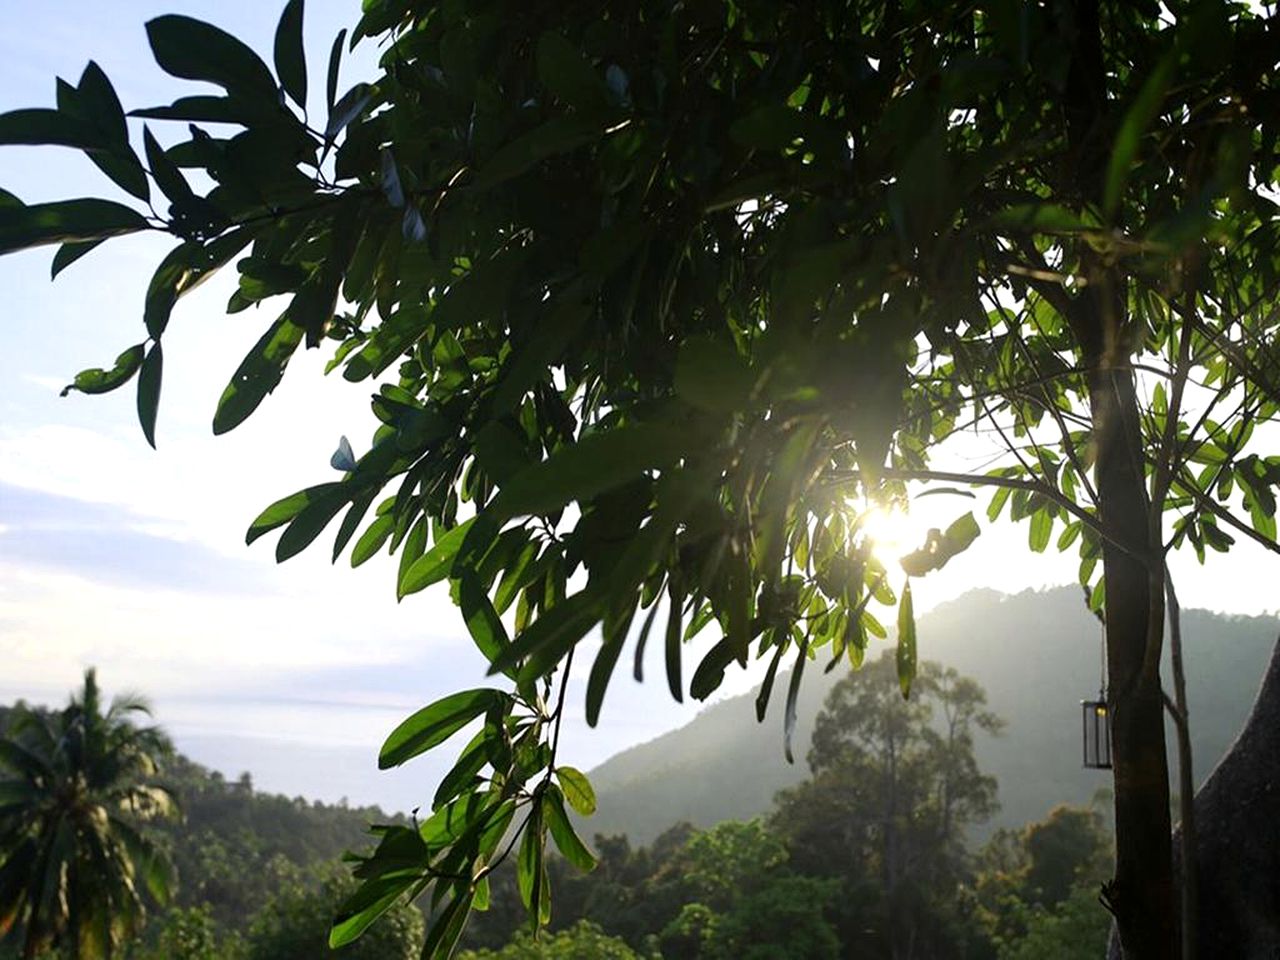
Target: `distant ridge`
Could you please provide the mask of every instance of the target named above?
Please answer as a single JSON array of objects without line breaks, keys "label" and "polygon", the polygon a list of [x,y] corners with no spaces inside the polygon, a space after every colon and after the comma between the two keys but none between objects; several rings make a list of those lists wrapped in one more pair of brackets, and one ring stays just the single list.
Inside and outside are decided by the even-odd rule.
[{"label": "distant ridge", "polygon": [[[1100,661],[1100,626],[1084,607],[1078,586],[1006,595],[993,590],[973,590],[919,618],[919,656],[944,663],[977,680],[987,690],[989,706],[1009,724],[1001,738],[980,740],[977,750],[980,766],[999,780],[1001,811],[980,833],[1039,819],[1057,802],[1086,803],[1111,783],[1106,773],[1081,769],[1079,701],[1098,692]],[[633,843],[648,843],[671,824],[685,820],[701,826],[767,812],[777,791],[808,776],[804,758],[821,701],[843,672],[839,667],[828,675],[817,669],[806,676],[799,703],[796,765],[787,765],[782,753],[780,677],[768,717],[762,725],[755,722],[754,692],[713,704],[683,727],[613,756],[590,772],[599,798],[598,813],[583,825],[589,833],[626,833]],[[1275,617],[1227,615],[1187,609],[1183,621],[1197,782],[1202,782],[1232,742],[1250,708],[1280,627]]]}]

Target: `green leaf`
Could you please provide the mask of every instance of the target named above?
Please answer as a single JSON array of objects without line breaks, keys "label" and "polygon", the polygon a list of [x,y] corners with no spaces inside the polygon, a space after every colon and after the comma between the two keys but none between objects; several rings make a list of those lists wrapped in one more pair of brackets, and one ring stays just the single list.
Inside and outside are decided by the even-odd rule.
[{"label": "green leaf", "polygon": [[990,222],[992,226],[1027,232],[1053,234],[1073,234],[1099,229],[1097,225],[1059,205],[1048,203],[1038,204],[1024,204],[1008,208],[992,216]]},{"label": "green leaf", "polygon": [[574,501],[582,502],[637,477],[646,470],[669,465],[693,447],[697,440],[686,425],[646,424],[618,428],[593,434],[558,450],[547,459],[517,474],[502,489],[487,510],[497,518],[544,514],[560,509]]},{"label": "green leaf", "polygon": [[800,645],[789,683],[784,718],[784,751],[787,762],[794,764],[792,744],[797,718],[797,704],[804,668],[808,658],[809,639],[807,635]]},{"label": "green leaf", "polygon": [[438,810],[471,786],[474,779],[488,762],[491,748],[490,739],[493,735],[487,725],[468,743],[451,769],[441,780],[432,801],[433,809]]},{"label": "green leaf", "polygon": [[517,856],[517,884],[521,900],[526,909],[534,913],[536,919],[540,890],[544,851],[541,821],[541,806],[534,808],[524,831]]},{"label": "green leaf", "polygon": [[331,114],[336,101],[340,65],[344,42],[347,32],[346,28],[342,28],[338,33],[331,48],[327,69],[326,86],[326,105]]},{"label": "green leaf", "polygon": [[293,519],[309,505],[327,497],[339,489],[342,485],[336,481],[313,486],[278,500],[263,510],[250,526],[246,534],[245,541],[247,545],[251,544],[257,539],[272,530],[284,525]]},{"label": "green leaf", "polygon": [[161,385],[163,366],[163,356],[161,343],[157,341],[153,344],[141,366],[138,382],[136,402],[139,421],[145,437],[150,445],[155,448],[155,428]]},{"label": "green leaf", "polygon": [[896,655],[897,675],[904,699],[909,697],[911,685],[916,674],[917,664],[917,637],[910,580],[903,587],[898,609],[898,631]]},{"label": "green leaf", "polygon": [[65,243],[58,248],[53,259],[51,267],[51,280],[56,278],[62,271],[97,247],[104,241],[100,239],[88,241]]},{"label": "green leaf", "polygon": [[339,485],[331,493],[308,504],[288,525],[277,544],[275,553],[277,562],[282,563],[298,554],[313,542],[350,500],[350,487]]},{"label": "green leaf", "polygon": [[556,767],[554,772],[569,806],[578,814],[585,817],[593,815],[596,810],[596,796],[588,778],[575,768],[561,765]]},{"label": "green leaf", "polygon": [[580,50],[558,33],[549,30],[540,37],[536,51],[536,66],[539,79],[555,97],[577,110],[590,111],[607,109],[609,103],[607,87]]},{"label": "green leaf", "polygon": [[787,148],[796,140],[803,137],[807,128],[807,121],[804,114],[782,103],[775,103],[760,107],[734,121],[729,130],[730,138],[736,143],[751,148],[774,151]]},{"label": "green leaf", "polygon": [[674,587],[669,590],[668,601],[669,606],[664,648],[665,665],[669,689],[676,702],[683,703],[682,658],[682,646],[683,640],[681,618],[681,602]]},{"label": "green leaf", "polygon": [[1054,516],[1054,512],[1051,508],[1043,506],[1033,512],[1030,518],[1029,539],[1030,550],[1041,554],[1047,547],[1051,539]]},{"label": "green leaf", "polygon": [[280,382],[289,359],[303,340],[304,329],[290,320],[287,310],[266,332],[245,357],[220,398],[213,422],[213,433],[221,434],[233,429],[245,420]]},{"label": "green leaf", "polygon": [[748,364],[733,347],[721,341],[708,338],[693,338],[683,344],[677,361],[674,384],[676,392],[693,406],[715,413],[730,414],[742,411],[748,403],[755,384],[755,378]]},{"label": "green leaf", "polygon": [[150,336],[157,339],[166,329],[177,301],[200,285],[225,265],[254,238],[254,230],[243,226],[204,245],[193,241],[187,241],[172,250],[158,266],[149,284],[144,305],[144,321]]},{"label": "green leaf", "polygon": [[943,534],[931,529],[925,546],[900,558],[900,565],[909,577],[919,577],[933,570],[940,569],[952,558],[967,549],[982,532],[970,511],[951,524]]},{"label": "green leaf", "polygon": [[61,390],[61,396],[66,397],[70,391],[75,390],[88,394],[100,394],[115,390],[130,380],[141,366],[145,353],[145,344],[138,344],[121,353],[110,370],[94,368],[83,371],[77,374],[73,382]]},{"label": "green leaf", "polygon": [[144,125],[143,135],[144,141],[144,148],[152,175],[163,194],[173,203],[177,203],[188,200],[194,196],[190,187],[177,166],[154,138],[149,128]]},{"label": "green leaf", "polygon": [[543,815],[555,843],[561,854],[582,871],[590,871],[597,866],[597,858],[587,847],[575,831],[564,807],[564,796],[556,785],[552,784],[543,792],[542,803]]},{"label": "green leaf", "polygon": [[146,26],[149,42],[157,63],[169,74],[179,78],[211,82],[242,98],[265,98],[273,102],[277,95],[276,83],[266,65],[248,46],[232,35],[203,21],[179,15],[165,15],[149,21]]},{"label": "green leaf", "polygon": [[440,744],[501,701],[504,695],[500,691],[490,688],[479,688],[456,693],[439,700],[416,712],[400,724],[386,740],[380,752],[378,762],[379,769],[387,769],[400,765]]},{"label": "green leaf", "polygon": [[20,206],[0,205],[0,255],[45,244],[92,241],[149,229],[149,225],[143,216],[130,208],[111,201],[90,198]]},{"label": "green leaf", "polygon": [[47,108],[18,109],[0,115],[0,145],[52,145],[91,149],[101,145],[101,137],[92,126],[80,118]]},{"label": "green leaf", "polygon": [[416,877],[393,876],[366,881],[339,907],[329,934],[328,945],[333,949],[352,943],[379,917],[387,911],[417,881]]},{"label": "green leaf", "polygon": [[1138,154],[1141,138],[1156,117],[1170,83],[1177,60],[1176,51],[1169,50],[1144,82],[1134,101],[1126,113],[1115,139],[1104,182],[1103,209],[1105,217],[1112,217],[1119,206],[1126,180]]},{"label": "green leaf", "polygon": [[277,74],[285,91],[300,108],[306,109],[307,83],[305,56],[303,44],[303,24],[304,0],[289,0],[280,18],[274,39],[274,60]]},{"label": "green leaf", "polygon": [[498,149],[480,169],[471,185],[474,190],[486,190],[517,176],[549,157],[568,152],[600,138],[604,132],[600,124],[576,117],[556,117]]},{"label": "green leaf", "polygon": [[444,579],[448,576],[458,553],[475,519],[471,518],[459,524],[436,539],[431,549],[424,555],[416,560],[399,579],[396,596],[401,599]]},{"label": "green leaf", "polygon": [[464,572],[459,581],[458,603],[469,631],[477,647],[490,663],[494,662],[510,644],[507,632],[480,581],[473,573]]},{"label": "green leaf", "polygon": [[386,514],[375,519],[360,537],[352,551],[350,562],[353,568],[360,566],[379,551],[393,532],[395,525],[395,517],[391,514]]}]

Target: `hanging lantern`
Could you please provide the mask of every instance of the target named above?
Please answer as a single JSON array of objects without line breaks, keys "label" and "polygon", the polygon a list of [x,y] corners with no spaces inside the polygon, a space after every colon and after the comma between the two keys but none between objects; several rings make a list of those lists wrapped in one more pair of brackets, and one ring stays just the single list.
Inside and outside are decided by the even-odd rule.
[{"label": "hanging lantern", "polygon": [[1110,734],[1110,722],[1109,711],[1104,692],[1100,692],[1098,700],[1081,700],[1082,716],[1083,766],[1087,768],[1100,769],[1112,769]]}]

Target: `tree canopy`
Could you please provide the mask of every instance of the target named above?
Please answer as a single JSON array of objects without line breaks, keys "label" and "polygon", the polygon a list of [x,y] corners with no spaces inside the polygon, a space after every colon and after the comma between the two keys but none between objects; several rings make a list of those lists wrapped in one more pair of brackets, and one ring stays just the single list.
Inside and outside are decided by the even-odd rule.
[{"label": "tree canopy", "polygon": [[158,758],[172,749],[158,728],[137,726],[132,719],[150,712],[144,700],[130,696],[116,697],[104,708],[94,670],[85,673],[83,686],[63,711],[49,715],[20,706],[14,712],[0,738],[0,844],[0,937],[14,929],[20,937],[24,957],[35,957],[42,949],[55,948],[75,960],[107,960],[141,927],[148,902],[166,902],[172,883],[172,864],[143,828],[147,821],[173,816],[177,810],[169,790],[156,780]]},{"label": "tree canopy", "polygon": [[[906,500],[909,481],[994,486],[990,512],[1028,521],[1030,548],[1078,549],[1081,581],[1106,618],[1118,832],[1117,876],[1107,893],[1129,956],[1171,956],[1175,929],[1160,675],[1165,551],[1187,542],[1202,555],[1244,536],[1275,550],[1274,494],[1280,463],[1251,444],[1254,426],[1277,413],[1276,22],[1236,3],[1055,0],[1037,4],[690,2],[569,4],[366,0],[359,23],[335,42],[325,70],[306,63],[301,0],[289,0],[276,35],[273,70],[240,40],[192,18],[165,15],[146,25],[156,61],[171,75],[218,88],[129,116],[189,124],[167,147],[144,125],[139,154],[108,78],[92,63],[75,85],[59,80],[56,107],[0,115],[0,142],[76,146],[137,203],[91,198],[28,205],[0,196],[0,252],[56,242],[55,273],[117,234],[162,229],[180,240],[150,281],[141,342],[68,387],[95,394],[136,380],[140,426],[154,444],[165,331],[178,298],[234,260],[241,279],[228,311],[287,298],[218,400],[214,432],[234,429],[273,391],[298,347],[332,347],[331,370],[371,385],[377,429],[359,457],[334,457],[344,475],[276,501],[250,526],[249,542],[279,528],[278,559],[303,551],[341,514],[333,550],[359,564],[383,548],[399,553],[398,597],[446,580],[496,685],[456,693],[417,712],[388,737],[379,762],[398,766],[481,720],[419,830],[388,828],[332,938],[346,943],[400,896],[429,889],[440,906],[427,955],[447,955],[495,862],[516,856],[529,909],[545,917],[544,832],[583,867],[593,862],[564,813],[591,810],[590,785],[556,753],[566,678],[581,641],[599,627],[585,700],[592,724],[629,644],[638,676],[656,629],[672,696],[708,697],[732,665],[767,657],[762,717],[780,664],[794,665],[782,718],[789,731],[805,664],[820,653],[858,665],[881,606],[897,609],[897,683],[908,693],[918,662],[909,580],[951,561],[980,532],[968,513],[889,571],[871,550],[867,511]],[[947,469],[946,444],[970,426],[993,435],[1000,461],[980,472]],[[383,45],[377,76],[340,84],[343,49],[375,37]],[[684,664],[685,642],[712,624],[719,637],[695,665]],[[324,118],[306,111],[324,75]]]}]

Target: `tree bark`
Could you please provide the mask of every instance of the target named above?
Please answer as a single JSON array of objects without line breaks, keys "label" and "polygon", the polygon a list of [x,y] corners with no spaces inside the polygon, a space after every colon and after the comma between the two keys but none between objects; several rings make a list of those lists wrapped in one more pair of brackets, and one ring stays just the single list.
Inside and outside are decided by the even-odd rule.
[{"label": "tree bark", "polygon": [[[1168,960],[1178,955],[1176,904],[1173,887],[1168,769],[1163,724],[1164,704],[1159,675],[1160,648],[1163,638],[1163,553],[1152,537],[1138,410],[1131,360],[1124,280],[1114,265],[1082,244],[1078,252],[1087,287],[1074,299],[1067,317],[1088,369],[1099,517],[1106,535],[1102,549],[1116,832],[1116,875],[1103,892],[1116,921],[1127,960]],[[1100,200],[1113,134],[1100,120],[1109,114],[1100,0],[1075,0],[1069,5],[1071,58],[1063,107],[1078,191],[1084,204]]]}]

